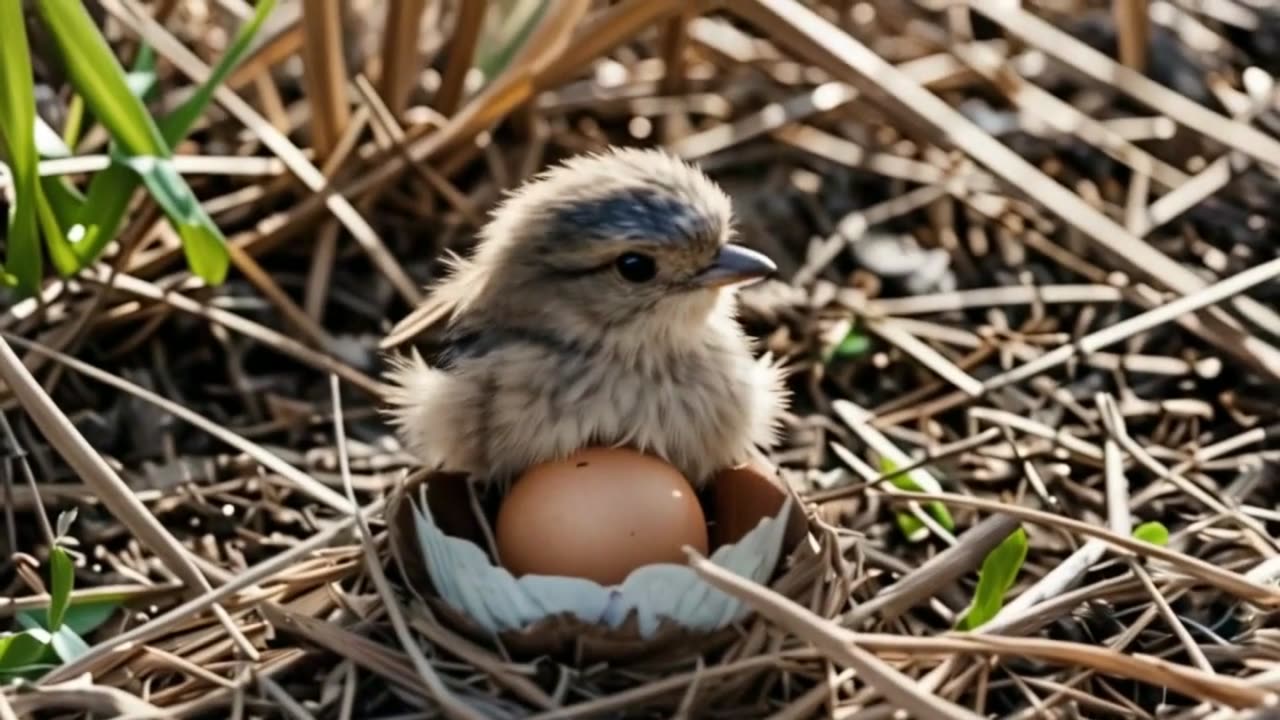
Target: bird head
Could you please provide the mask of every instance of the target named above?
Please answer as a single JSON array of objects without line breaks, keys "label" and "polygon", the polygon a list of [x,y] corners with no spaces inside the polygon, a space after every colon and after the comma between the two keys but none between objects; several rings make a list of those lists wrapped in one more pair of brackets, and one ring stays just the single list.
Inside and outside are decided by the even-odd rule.
[{"label": "bird head", "polygon": [[700,170],[673,156],[658,150],[614,149],[604,153],[577,156],[538,175],[508,196],[483,230],[473,260],[477,278],[483,277],[484,288],[472,297],[508,317],[538,315],[586,333],[641,324],[671,332],[697,326],[720,306],[731,288],[772,274],[777,268],[768,257],[733,242],[732,204],[726,194]]}]

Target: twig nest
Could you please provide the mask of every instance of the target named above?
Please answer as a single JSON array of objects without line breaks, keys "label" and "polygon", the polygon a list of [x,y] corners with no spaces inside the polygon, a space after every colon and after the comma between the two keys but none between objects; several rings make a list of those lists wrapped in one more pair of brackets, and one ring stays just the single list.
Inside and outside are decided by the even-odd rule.
[{"label": "twig nest", "polygon": [[[455,629],[476,639],[499,639],[509,652],[524,656],[552,655],[584,661],[633,659],[676,647],[712,645],[733,635],[729,627],[749,614],[742,602],[705,583],[684,562],[680,547],[704,545],[712,562],[752,581],[768,583],[807,532],[807,522],[798,500],[788,491],[774,468],[758,463],[721,471],[697,494],[662,461],[638,462],[600,450],[588,450],[554,467],[542,467],[521,478],[507,497],[487,504],[474,495],[466,475],[421,471],[410,475],[392,497],[388,512],[392,553],[411,588]],[[565,469],[587,473],[598,486],[558,512],[529,499],[536,493],[554,500],[574,497],[573,478]],[[553,528],[538,549],[553,560],[529,559],[539,528]],[[595,534],[596,540],[573,545],[574,533]],[[491,529],[496,518],[500,529],[496,543]]]}]

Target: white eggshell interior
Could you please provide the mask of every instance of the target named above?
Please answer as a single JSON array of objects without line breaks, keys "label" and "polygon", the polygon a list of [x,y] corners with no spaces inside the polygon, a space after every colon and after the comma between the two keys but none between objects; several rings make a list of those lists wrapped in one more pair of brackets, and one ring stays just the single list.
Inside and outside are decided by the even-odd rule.
[{"label": "white eggshell interior", "polygon": [[[424,485],[414,509],[416,531],[428,574],[440,598],[469,617],[485,630],[493,634],[525,627],[549,616],[568,613],[588,623],[618,628],[634,609],[641,638],[650,638],[665,618],[690,629],[708,632],[718,630],[747,614],[742,602],[702,581],[690,567],[677,564],[653,564],[636,569],[619,585],[607,586],[588,580],[563,576],[531,575],[515,578],[509,571],[492,563],[486,553],[471,541],[446,535],[435,523],[427,503]],[[723,545],[710,555],[711,562],[755,582],[767,582],[779,560],[792,501],[788,495],[776,516],[766,517],[736,543]]]}]

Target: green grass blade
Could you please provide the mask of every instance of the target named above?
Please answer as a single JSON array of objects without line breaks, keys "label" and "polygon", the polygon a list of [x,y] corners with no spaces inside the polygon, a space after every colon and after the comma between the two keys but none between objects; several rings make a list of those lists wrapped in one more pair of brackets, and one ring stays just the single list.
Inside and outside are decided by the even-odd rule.
[{"label": "green grass blade", "polygon": [[74,564],[64,549],[55,546],[50,557],[51,598],[48,616],[48,630],[56,633],[61,627],[71,600],[75,576]]},{"label": "green grass blade", "polygon": [[130,92],[124,70],[82,3],[57,0],[37,0],[36,6],[58,48],[70,81],[99,122],[105,126],[114,140],[125,152],[135,155],[166,156],[170,153],[158,129],[140,100]]},{"label": "green grass blade", "polygon": [[[924,539],[928,534],[926,526],[909,512],[897,512],[897,522],[906,537],[914,542]],[[935,501],[924,503],[923,507],[941,527],[948,531],[954,531],[955,526],[954,520],[945,504]],[[899,489],[910,492],[931,492],[919,486],[906,472],[887,478],[889,482]],[[898,464],[887,458],[880,457],[880,472],[886,476],[899,472]]]},{"label": "green grass blade", "polygon": [[132,94],[144,102],[148,102],[156,89],[158,78],[156,71],[156,56],[153,48],[147,44],[143,44],[140,48],[133,68],[126,73],[125,80]]},{"label": "green grass blade", "polygon": [[84,120],[84,100],[79,94],[73,94],[68,105],[62,137],[63,142],[70,148],[79,142]]},{"label": "green grass blade", "polygon": [[84,266],[94,261],[115,237],[133,194],[141,183],[140,178],[126,167],[113,164],[95,175],[91,181],[81,211],[77,214],[75,223],[80,239],[73,248],[80,262]]},{"label": "green grass blade", "polygon": [[72,246],[64,232],[62,219],[70,216],[59,213],[50,199],[49,192],[59,195],[59,202],[65,206],[71,195],[72,189],[62,183],[61,178],[45,177],[36,186],[36,198],[38,219],[43,231],[50,257],[57,271],[64,277],[69,277],[79,270],[81,266]]},{"label": "green grass blade", "polygon": [[1025,530],[1019,527],[986,556],[983,562],[972,605],[958,621],[957,628],[961,630],[972,630],[983,625],[998,614],[1003,605],[1005,595],[1013,585],[1024,563],[1028,550],[1028,543]]},{"label": "green grass blade", "polygon": [[[120,607],[120,602],[109,599],[95,599],[71,604],[66,610],[62,623],[81,637],[88,635],[111,619]],[[48,629],[49,625],[48,607],[19,612],[16,617],[23,627]]]},{"label": "green grass blade", "polygon": [[262,0],[255,8],[254,16],[241,27],[224,55],[212,70],[210,75],[182,105],[160,120],[159,124],[163,136],[172,146],[184,138],[212,100],[214,93],[239,63],[276,4],[276,0]]},{"label": "green grass blade", "polygon": [[846,359],[859,357],[864,355],[871,349],[871,341],[869,337],[856,329],[852,329],[840,343],[830,351],[828,362],[832,359]]},{"label": "green grass blade", "polygon": [[181,236],[186,256],[192,271],[211,284],[220,284],[225,278],[229,265],[229,258],[223,238],[187,186],[170,158],[133,156],[114,158],[116,162],[133,169]]},{"label": "green grass blade", "polygon": [[86,199],[85,195],[74,186],[61,177],[41,177],[41,185],[44,191],[44,196],[48,202],[51,209],[64,226],[70,226],[78,215],[82,212]]},{"label": "green grass blade", "polygon": [[910,512],[895,512],[895,521],[903,535],[908,541],[914,543],[924,541],[929,535],[929,529],[923,522]]},{"label": "green grass blade", "polygon": [[[72,83],[96,118],[110,131],[114,144],[111,152],[117,166],[127,157],[127,166],[137,172],[183,240],[184,249],[193,272],[212,285],[223,282],[230,262],[221,231],[200,208],[193,192],[169,161],[171,149],[139,98],[132,93],[124,71],[81,3],[41,0],[36,4],[60,51]],[[92,262],[115,235],[133,189],[127,186],[104,186],[100,180],[96,197],[91,185],[86,214],[93,214],[95,222],[81,222],[76,232],[84,237],[76,255],[82,263]]]},{"label": "green grass blade", "polygon": [[[63,229],[73,226],[83,207],[84,197],[65,177],[41,176],[38,180],[40,191],[37,195],[37,216],[45,238],[50,257],[55,267],[63,277],[69,277],[83,266]],[[70,157],[73,153],[60,136],[36,114],[34,135],[37,153],[40,159]]]},{"label": "green grass blade", "polygon": [[505,7],[490,7],[488,12],[497,14],[490,16],[499,18],[499,23],[483,35],[476,51],[474,66],[480,69],[486,82],[493,80],[508,66],[518,51],[522,48],[551,5],[547,0],[516,0]]},{"label": "green grass blade", "polygon": [[20,2],[0,2],[0,132],[8,158],[16,198],[8,224],[8,254],[5,261],[5,272],[14,278],[21,292],[30,296],[38,291],[43,273],[43,261],[37,223],[38,157],[35,145],[36,137],[33,74]]},{"label": "green grass blade", "polygon": [[[117,162],[96,175],[90,184],[84,210],[77,219],[82,237],[74,249],[81,264],[92,262],[116,236],[131,198],[139,185],[147,181]],[[240,28],[235,38],[206,81],[177,109],[157,122],[157,128],[163,141],[171,148],[183,139],[211,101],[215,90],[236,67],[277,1],[266,0],[256,6],[254,16]],[[224,279],[229,263],[221,234],[204,213],[200,212],[184,221],[177,221],[170,217],[184,242],[184,250],[193,271],[215,285]],[[148,74],[153,56],[149,46],[145,46],[133,71],[140,78]],[[170,185],[169,180],[153,179],[149,184]],[[134,90],[145,90],[144,83],[136,82]],[[168,211],[158,197],[157,202]]]}]

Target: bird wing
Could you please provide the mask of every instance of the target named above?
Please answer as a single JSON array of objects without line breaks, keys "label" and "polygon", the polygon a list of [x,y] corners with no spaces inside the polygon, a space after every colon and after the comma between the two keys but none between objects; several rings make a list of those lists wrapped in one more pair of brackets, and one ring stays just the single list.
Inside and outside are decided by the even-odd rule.
[{"label": "bird wing", "polygon": [[420,305],[399,321],[381,341],[379,346],[382,351],[390,350],[404,344],[425,333],[453,314],[457,306],[456,298],[451,294],[437,292],[424,300]]},{"label": "bird wing", "polygon": [[382,351],[388,351],[424,335],[452,319],[462,304],[470,284],[467,280],[473,267],[469,262],[455,255],[451,255],[443,259],[453,270],[444,281],[434,287],[422,303],[394,325],[391,331],[381,341],[379,346]]}]

